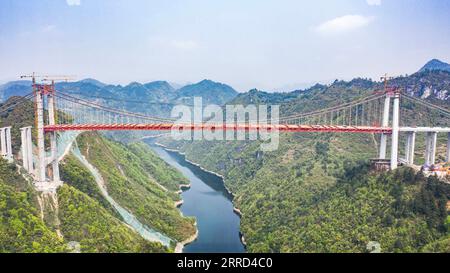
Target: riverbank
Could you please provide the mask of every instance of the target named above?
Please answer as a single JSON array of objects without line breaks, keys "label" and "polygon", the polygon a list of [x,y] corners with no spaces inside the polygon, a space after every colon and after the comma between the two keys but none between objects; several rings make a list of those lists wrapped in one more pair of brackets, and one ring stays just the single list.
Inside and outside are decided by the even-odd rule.
[{"label": "riverbank", "polygon": [[242,214],[241,210],[235,207],[234,206],[233,211],[241,218],[242,218]]},{"label": "riverbank", "polygon": [[[194,224],[194,225],[196,229],[196,233],[182,242],[178,242],[174,250],[174,253],[182,253],[185,246],[188,245],[193,242],[198,238],[199,231],[197,227],[197,223]],[[176,192],[176,193],[181,195],[184,191],[188,190],[191,188],[191,184],[183,184],[178,186],[180,190]],[[175,202],[174,206],[180,210],[181,206],[185,203],[183,199],[180,200]],[[183,215],[183,213],[179,210],[180,214]]]},{"label": "riverbank", "polygon": [[197,225],[195,222],[196,229],[196,233],[187,239],[181,242],[178,242],[175,248],[174,253],[183,253],[183,251],[184,247],[192,243],[196,240],[197,240],[199,233],[199,231],[197,227]]},{"label": "riverbank", "polygon": [[[190,184],[181,184],[183,185],[179,185],[179,191],[175,192],[175,193],[180,195],[185,191],[189,190],[190,189],[192,185]],[[176,208],[180,208],[184,203],[184,200],[182,199],[180,200],[175,202],[175,206]],[[180,212],[181,214],[181,211]]]},{"label": "riverbank", "polygon": [[[247,244],[243,233],[240,230],[239,234],[241,242],[244,246],[246,248],[247,248]],[[234,213],[240,217],[238,218],[242,218],[243,216],[243,214],[240,209],[239,209],[235,207],[234,206],[233,211]]]},{"label": "riverbank", "polygon": [[174,204],[174,205],[176,208],[180,208],[184,203],[184,200],[178,200],[180,201],[176,201]]},{"label": "riverbank", "polygon": [[160,143],[156,142],[153,144],[162,148],[167,151],[176,153],[184,157],[184,160],[189,163],[197,167],[203,171],[214,175],[221,178],[222,179],[224,183],[223,184],[224,187],[227,191],[233,198],[233,200],[235,196],[231,190],[229,190],[225,183],[225,179],[224,175],[218,173],[210,170],[206,169],[199,164],[188,159],[187,160],[186,154],[178,150],[170,148]]}]

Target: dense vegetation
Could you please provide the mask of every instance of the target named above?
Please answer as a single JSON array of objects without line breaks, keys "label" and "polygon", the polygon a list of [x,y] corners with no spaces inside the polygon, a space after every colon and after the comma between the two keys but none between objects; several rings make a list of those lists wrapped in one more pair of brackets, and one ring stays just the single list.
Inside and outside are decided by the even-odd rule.
[{"label": "dense vegetation", "polygon": [[[282,134],[279,149],[273,152],[261,152],[258,142],[205,142],[183,143],[166,140],[161,142],[186,152],[188,159],[199,163],[204,167],[224,175],[226,184],[236,196],[235,203],[243,212],[242,229],[250,252],[366,252],[369,242],[378,242],[384,252],[450,252],[450,219],[448,215],[449,187],[433,177],[427,178],[406,168],[384,174],[373,173],[368,169],[367,160],[377,154],[377,137],[369,135],[307,134]],[[62,177],[68,183],[59,190],[59,223],[48,223],[45,213],[41,218],[36,194],[14,167],[0,160],[0,252],[67,252],[67,242],[77,241],[84,252],[156,252],[167,251],[162,245],[147,242],[120,221],[120,217],[103,197],[90,173],[74,157],[68,156],[61,166]],[[108,191],[115,200],[138,217],[141,222],[179,241],[184,240],[195,232],[194,220],[182,217],[173,204],[180,198],[175,192],[186,180],[161,160],[144,144],[123,145],[92,133],[85,133],[78,140],[81,151],[104,177]],[[336,81],[331,86],[317,85],[307,90],[281,94],[269,94],[255,90],[238,96],[231,104],[261,103],[281,104],[282,115],[336,105],[371,93],[383,86],[368,79],[356,79],[350,82]],[[404,87],[407,92],[416,96],[430,95],[426,99],[445,106],[450,74],[442,71],[428,71],[393,80],[395,84]],[[28,103],[16,108],[0,117],[0,126],[13,125],[13,145],[16,152],[19,148],[19,127],[32,125],[32,104]],[[164,99],[164,93],[176,97],[172,88],[163,82],[144,85],[134,83],[126,87],[136,95],[155,95],[157,100]],[[405,105],[404,119],[419,120],[444,125],[448,119],[414,105]],[[82,81],[67,88],[104,97],[106,88],[113,93],[124,88],[117,86],[107,86],[94,81]],[[423,139],[417,138],[417,161],[422,162],[420,151],[423,147]],[[443,159],[443,139],[440,143],[438,159]],[[167,104],[160,103],[167,108],[146,110],[168,112]],[[137,103],[132,103],[127,109],[138,109]],[[64,237],[59,237],[56,228]]]},{"label": "dense vegetation", "polygon": [[[12,138],[12,147],[15,155],[20,149],[20,140],[21,142],[20,133],[20,128],[30,126],[34,126],[34,116],[33,111],[34,107],[32,101],[26,101],[13,108],[8,111],[1,114],[0,117],[0,127],[12,126],[11,136]],[[20,99],[19,97],[11,97],[4,105],[8,105]],[[33,139],[35,139],[35,135],[33,133]]]},{"label": "dense vegetation", "polygon": [[[63,252],[72,251],[68,247],[68,243],[73,241],[80,244],[80,251],[85,252],[168,252],[166,248],[157,243],[148,242],[118,219],[109,211],[104,208],[98,201],[70,186],[66,185],[58,190],[58,217],[60,222],[58,226],[63,237],[59,237],[53,226],[43,220],[37,200],[37,194],[24,178],[18,174],[15,166],[0,159],[0,252],[38,253],[49,252]],[[70,161],[69,165],[74,162]]]},{"label": "dense vegetation", "polygon": [[[0,252],[65,252],[74,250],[84,252],[166,252],[170,250],[160,244],[147,241],[123,222],[120,216],[103,196],[90,172],[73,156],[69,154],[61,164],[61,176],[66,185],[59,189],[57,195],[37,193],[31,185],[19,173],[15,166],[0,160]],[[140,216],[146,215],[149,208],[153,208],[152,221],[146,224],[158,223],[157,229],[162,225],[172,228],[173,238],[183,239],[195,232],[193,220],[183,218],[174,206],[174,201],[180,198],[175,192],[180,184],[185,184],[186,180],[153,154],[144,155],[148,149],[144,144],[134,144],[129,147],[105,140],[96,134],[90,137],[93,141],[101,139],[102,146],[92,148],[92,153],[97,153],[96,160],[108,162],[103,170],[108,172],[119,166],[111,155],[99,153],[95,148],[99,148],[104,151],[112,151],[125,158],[120,163],[120,171],[124,171],[131,179],[119,180],[122,184],[114,184],[115,193],[126,192],[137,199],[127,200],[129,207],[139,211]],[[14,152],[16,156],[20,148],[20,128],[33,125],[33,104],[28,100],[0,116],[0,126],[13,125],[12,136]],[[147,203],[140,205],[141,199],[145,199]],[[87,143],[84,137],[80,143]],[[130,191],[128,183],[133,184]]]},{"label": "dense vegetation", "polygon": [[91,253],[95,252],[106,253],[129,252],[167,252],[168,250],[158,243],[152,243],[143,239],[140,235],[113,216],[96,201],[85,194],[68,185],[65,185],[58,190],[59,208],[59,216],[61,223],[61,229],[64,236],[65,240],[79,242],[81,252],[87,252]]},{"label": "dense vegetation", "polygon": [[[187,179],[178,172],[172,168],[165,162],[158,157],[155,153],[148,148],[147,144],[141,143],[134,143],[128,146],[128,147],[135,155],[139,157],[142,163],[143,168],[148,172],[152,179],[154,181],[169,191],[168,193],[178,192],[180,189],[180,185],[184,184],[185,185],[189,183]],[[180,197],[177,195],[171,195],[175,200],[179,200]]]},{"label": "dense vegetation", "polygon": [[93,199],[98,201],[103,207],[113,214],[117,214],[119,216],[115,210],[112,206],[103,196],[95,181],[95,179],[87,169],[71,154],[69,154],[60,165],[60,169],[61,179],[71,186],[86,194]]},{"label": "dense vegetation", "polygon": [[[449,201],[448,186],[431,178],[415,177],[408,168],[384,175],[375,174],[368,171],[365,162],[377,155],[378,137],[370,135],[304,134],[281,134],[279,150],[271,152],[260,151],[260,143],[247,141],[211,141],[177,142],[166,139],[162,143],[185,152],[188,158],[206,168],[224,175],[226,184],[236,196],[235,203],[243,213],[241,227],[250,252],[365,252],[369,242],[379,242],[384,252],[448,251],[448,214],[445,204]],[[349,82],[337,81],[329,86],[317,85],[308,90],[285,94],[271,94],[255,91],[240,95],[230,104],[243,104],[256,103],[281,104],[281,116],[340,104],[374,92],[383,86],[368,79],[356,79]],[[440,72],[427,72],[397,79],[399,85],[411,87],[408,91],[418,96],[438,78],[440,86],[446,86],[450,73]],[[449,120],[411,104],[403,114],[402,119],[432,121],[436,124]],[[424,140],[420,135],[417,139],[416,159],[419,163],[423,161]],[[440,139],[438,159],[443,159],[444,141]]]},{"label": "dense vegetation", "polygon": [[[280,149],[276,152],[265,154],[258,150],[258,145],[249,143],[231,144],[210,143],[207,147],[205,143],[199,144],[187,144],[181,148],[187,153],[189,159],[199,162],[205,167],[225,174],[225,183],[236,195],[235,203],[243,213],[241,228],[247,242],[249,252],[365,252],[367,244],[372,241],[380,242],[383,251],[392,252],[437,251],[444,249],[448,222],[446,205],[450,197],[450,186],[441,182],[437,182],[434,177],[426,179],[413,173],[411,169],[403,169],[386,175],[370,173],[365,163],[360,163],[358,159],[369,158],[374,154],[374,149],[368,149],[372,140],[368,138],[362,142],[357,136],[352,139],[336,136],[328,136],[316,137],[295,135],[291,137],[284,135]],[[352,149],[347,149],[352,142]]]},{"label": "dense vegetation", "polygon": [[158,231],[178,241],[182,241],[195,234],[194,219],[186,218],[181,215],[173,203],[181,198],[172,190],[177,190],[178,185],[187,184],[187,180],[163,162],[145,144],[135,144],[128,146],[109,140],[93,133],[85,133],[79,137],[78,143],[81,151],[90,162],[98,169],[105,181],[108,192],[117,202],[135,215],[141,222]]},{"label": "dense vegetation", "polygon": [[18,174],[15,166],[7,163],[2,159],[0,159],[0,252],[13,252],[26,253],[33,252],[37,253],[48,252],[62,252],[67,250],[62,239],[58,237],[57,233],[49,228],[40,217],[39,212],[36,208],[35,194],[27,182]]}]

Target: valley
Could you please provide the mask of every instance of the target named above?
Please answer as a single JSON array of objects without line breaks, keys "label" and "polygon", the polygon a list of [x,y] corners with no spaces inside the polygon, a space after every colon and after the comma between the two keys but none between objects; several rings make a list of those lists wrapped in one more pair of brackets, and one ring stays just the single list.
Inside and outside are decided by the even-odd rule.
[{"label": "valley", "polygon": [[184,253],[208,253],[212,252],[227,253],[240,253],[245,252],[244,246],[241,242],[240,237],[240,220],[233,210],[233,198],[223,184],[223,180],[214,174],[207,172],[192,164],[186,161],[183,156],[175,152],[167,151],[153,143],[149,144],[158,156],[182,173],[190,182],[190,187],[183,192],[182,197],[183,203],[179,206],[183,215],[195,217],[198,231],[197,238],[192,242],[185,246],[183,250]]},{"label": "valley", "polygon": [[[450,219],[449,214],[450,186],[433,176],[427,177],[406,166],[387,172],[375,172],[368,161],[378,157],[380,140],[378,134],[307,133],[280,133],[280,147],[274,151],[262,151],[259,141],[248,140],[230,141],[176,141],[163,134],[142,141],[149,132],[81,132],[71,143],[71,148],[61,145],[58,149],[66,152],[60,164],[61,179],[65,184],[54,193],[39,193],[32,186],[31,179],[20,165],[0,161],[0,214],[0,252],[181,252],[236,252],[264,253],[371,252],[370,245],[380,244],[382,252],[450,252]],[[105,106],[124,108],[128,111],[169,117],[173,105],[190,104],[195,96],[203,97],[205,103],[240,105],[280,105],[280,116],[286,116],[341,105],[383,90],[383,83],[360,78],[349,81],[336,81],[329,85],[315,85],[308,89],[282,93],[270,93],[258,90],[239,93],[227,85],[207,80],[176,89],[163,80],[146,84],[132,83],[124,87],[104,84],[91,79],[78,82],[57,84],[58,89]],[[441,69],[442,64],[432,61],[417,73],[392,79],[389,84],[400,87],[406,94],[448,109],[450,73]],[[30,100],[0,114],[0,127],[12,126],[12,145],[16,162],[21,162],[19,128],[33,124],[33,105]],[[413,126],[448,126],[448,116],[402,100],[401,122]],[[5,105],[30,91],[25,81],[1,85],[0,93]],[[421,136],[416,139],[415,165],[424,165],[425,138]],[[441,134],[437,139],[436,162],[444,162],[446,158],[446,136]],[[405,139],[401,133],[399,154],[404,155]],[[155,142],[181,154],[177,154],[154,145]],[[32,140],[36,143],[37,136],[33,133]],[[65,133],[59,133],[61,140]],[[241,242],[241,234],[246,247]]]}]

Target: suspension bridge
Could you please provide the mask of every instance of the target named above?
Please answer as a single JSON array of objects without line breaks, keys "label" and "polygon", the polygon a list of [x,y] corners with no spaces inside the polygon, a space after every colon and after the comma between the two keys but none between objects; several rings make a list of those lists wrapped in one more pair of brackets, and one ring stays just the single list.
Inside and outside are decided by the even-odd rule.
[{"label": "suspension bridge", "polygon": [[[426,141],[425,162],[430,165],[435,163],[436,154],[437,133],[447,133],[447,161],[450,161],[450,127],[434,126],[418,126],[416,119],[401,119],[405,122],[412,122],[408,125],[400,124],[402,113],[406,116],[413,106],[431,111],[444,121],[450,118],[450,110],[427,102],[410,95],[402,93],[397,88],[385,88],[384,92],[373,93],[355,100],[330,107],[276,118],[260,117],[256,120],[251,119],[227,121],[218,124],[208,121],[179,123],[175,119],[153,116],[148,114],[131,112],[123,109],[116,109],[91,100],[56,90],[54,80],[49,84],[37,83],[33,76],[32,86],[33,92],[23,97],[8,102],[0,107],[0,114],[11,109],[21,103],[32,100],[34,104],[37,149],[32,144],[32,126],[21,128],[21,152],[22,166],[34,177],[36,188],[44,190],[60,186],[57,138],[59,133],[69,131],[127,131],[134,130],[157,131],[225,131],[302,133],[333,133],[376,134],[380,135],[379,160],[386,163],[390,169],[396,169],[399,163],[414,165],[416,133],[426,133]],[[10,162],[14,160],[11,147],[11,127],[0,128],[1,155]],[[399,134],[406,134],[405,157],[399,159]],[[49,135],[50,156],[46,155],[45,135]],[[388,138],[390,138],[390,158],[386,159]]]}]

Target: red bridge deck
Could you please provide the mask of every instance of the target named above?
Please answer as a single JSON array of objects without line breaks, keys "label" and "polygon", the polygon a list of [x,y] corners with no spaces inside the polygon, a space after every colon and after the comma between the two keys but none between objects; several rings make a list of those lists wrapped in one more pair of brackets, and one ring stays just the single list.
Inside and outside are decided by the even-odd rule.
[{"label": "red bridge deck", "polygon": [[155,131],[186,130],[222,130],[226,131],[230,130],[239,131],[237,130],[254,131],[266,130],[268,131],[277,130],[281,132],[329,132],[352,133],[383,133],[388,134],[392,133],[392,128],[386,127],[364,126],[347,126],[311,125],[256,125],[240,124],[236,125],[232,124],[219,125],[203,124],[189,124],[185,125],[175,124],[65,124],[61,125],[48,125],[44,127],[45,132],[64,131],[113,131],[138,130]]}]

